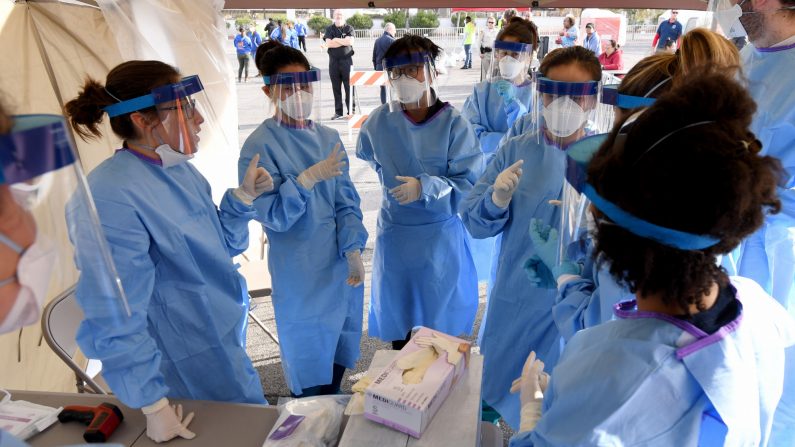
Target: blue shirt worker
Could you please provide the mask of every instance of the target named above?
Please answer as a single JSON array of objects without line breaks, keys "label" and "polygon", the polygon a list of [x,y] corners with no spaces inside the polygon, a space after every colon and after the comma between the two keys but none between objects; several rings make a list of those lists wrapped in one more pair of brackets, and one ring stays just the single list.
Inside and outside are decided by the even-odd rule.
[{"label": "blue shirt worker", "polygon": [[677,20],[678,14],[678,10],[672,10],[671,15],[669,19],[660,23],[652,43],[652,45],[658,53],[662,52],[666,52],[666,45],[669,43],[674,43],[676,48],[678,48],[683,34],[683,25]]},{"label": "blue shirt worker", "polygon": [[248,73],[249,56],[252,52],[252,43],[250,38],[246,36],[244,28],[242,26],[238,28],[239,34],[235,36],[233,43],[236,50],[237,58],[239,63],[238,76],[238,82],[241,82],[242,75],[245,74],[243,81],[247,83]]},{"label": "blue shirt worker", "polygon": [[252,45],[252,49],[251,53],[252,57],[255,57],[257,47],[262,44],[262,39],[261,35],[257,31],[255,26],[250,27],[250,35],[249,37],[251,41]]},{"label": "blue shirt worker", "polygon": [[306,42],[307,30],[306,26],[301,21],[297,21],[295,25],[295,29],[297,36],[299,47],[302,51],[307,52]]}]

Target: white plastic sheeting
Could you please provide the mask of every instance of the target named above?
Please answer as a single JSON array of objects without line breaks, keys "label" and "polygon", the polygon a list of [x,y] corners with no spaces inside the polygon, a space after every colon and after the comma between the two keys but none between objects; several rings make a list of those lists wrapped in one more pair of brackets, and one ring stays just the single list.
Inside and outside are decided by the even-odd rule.
[{"label": "white plastic sheeting", "polygon": [[[87,75],[102,82],[113,67],[128,59],[157,59],[176,65],[184,75],[199,74],[224,132],[203,128],[201,148],[194,162],[208,178],[218,199],[226,187],[236,185],[237,139],[237,105],[233,87],[233,70],[225,56],[224,46],[228,41],[220,11],[223,6],[222,0],[178,0],[22,1],[0,0],[0,53],[3,57],[0,79],[0,99],[14,114],[31,113],[62,113],[63,104],[77,95]],[[0,336],[0,388],[60,391],[74,391],[74,376],[41,340],[40,328],[34,325],[17,332]],[[112,134],[106,118],[101,126],[104,138],[87,142],[77,138],[76,142],[83,167],[87,173],[112,154],[122,143]],[[64,289],[76,281],[77,273],[72,264],[62,265]],[[61,233],[67,238],[65,227]]]}]

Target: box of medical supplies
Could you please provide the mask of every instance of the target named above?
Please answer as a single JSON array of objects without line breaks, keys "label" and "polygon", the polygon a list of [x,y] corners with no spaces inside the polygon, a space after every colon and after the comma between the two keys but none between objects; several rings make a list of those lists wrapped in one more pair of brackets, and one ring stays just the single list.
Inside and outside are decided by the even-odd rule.
[{"label": "box of medical supplies", "polygon": [[460,381],[467,369],[470,360],[471,344],[466,341],[422,326],[411,340],[383,370],[365,391],[365,417],[414,437],[419,438],[456,384]]}]

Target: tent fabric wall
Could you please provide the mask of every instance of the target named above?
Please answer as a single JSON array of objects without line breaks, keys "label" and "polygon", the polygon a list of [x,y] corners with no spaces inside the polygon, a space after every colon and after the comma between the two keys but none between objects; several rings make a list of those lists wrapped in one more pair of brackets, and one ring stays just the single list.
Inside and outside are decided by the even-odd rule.
[{"label": "tent fabric wall", "polygon": [[[13,2],[2,0],[0,4],[0,52],[4,59],[0,87],[0,97],[12,113],[61,113],[63,100],[76,96],[86,74],[102,79],[109,69],[121,61],[111,30],[105,25],[100,9],[54,2]],[[59,391],[75,391],[74,375],[41,339],[41,330],[38,324],[0,337],[0,387],[14,389],[29,389]],[[64,228],[63,239],[55,242],[61,247],[66,249],[67,259],[57,265],[48,292],[48,301],[76,281],[77,273],[69,258],[70,245]],[[82,164],[85,169],[91,169],[110,154],[112,144],[109,138],[89,143],[77,141]],[[63,222],[63,216],[52,216],[51,222]],[[34,213],[45,212],[34,209]]]},{"label": "tent fabric wall", "polygon": [[[219,0],[176,0],[24,1],[0,0],[0,53],[4,57],[0,88],[0,99],[12,113],[62,113],[63,104],[77,95],[87,75],[103,83],[108,72],[122,61],[134,59],[156,59],[176,65],[184,75],[199,74],[223,131],[203,124],[201,150],[194,162],[208,178],[218,201],[226,186],[236,186],[238,149],[237,138],[237,106],[233,86],[233,70],[224,53],[224,45],[228,43],[220,10],[224,3]],[[41,340],[41,328],[34,324],[17,332],[0,336],[0,388],[54,391],[74,391],[74,376]],[[122,143],[112,134],[106,118],[101,126],[104,137],[87,142],[77,138],[76,142],[83,170],[87,173],[112,154]],[[59,245],[67,250],[48,292],[48,301],[77,280],[77,274],[69,253],[70,246],[64,225]]]}]

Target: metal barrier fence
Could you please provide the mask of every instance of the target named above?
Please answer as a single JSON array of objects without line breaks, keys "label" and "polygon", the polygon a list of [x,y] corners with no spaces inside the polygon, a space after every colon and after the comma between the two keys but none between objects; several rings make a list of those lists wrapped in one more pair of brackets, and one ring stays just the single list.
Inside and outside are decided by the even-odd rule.
[{"label": "metal barrier fence", "polygon": [[[396,38],[400,38],[407,34],[414,34],[430,38],[435,44],[447,50],[451,50],[461,46],[463,41],[463,26],[456,28],[401,28],[396,30]],[[354,35],[357,47],[361,44],[362,47],[372,47],[375,40],[383,35],[384,29],[370,29],[368,30],[355,30]]]}]

